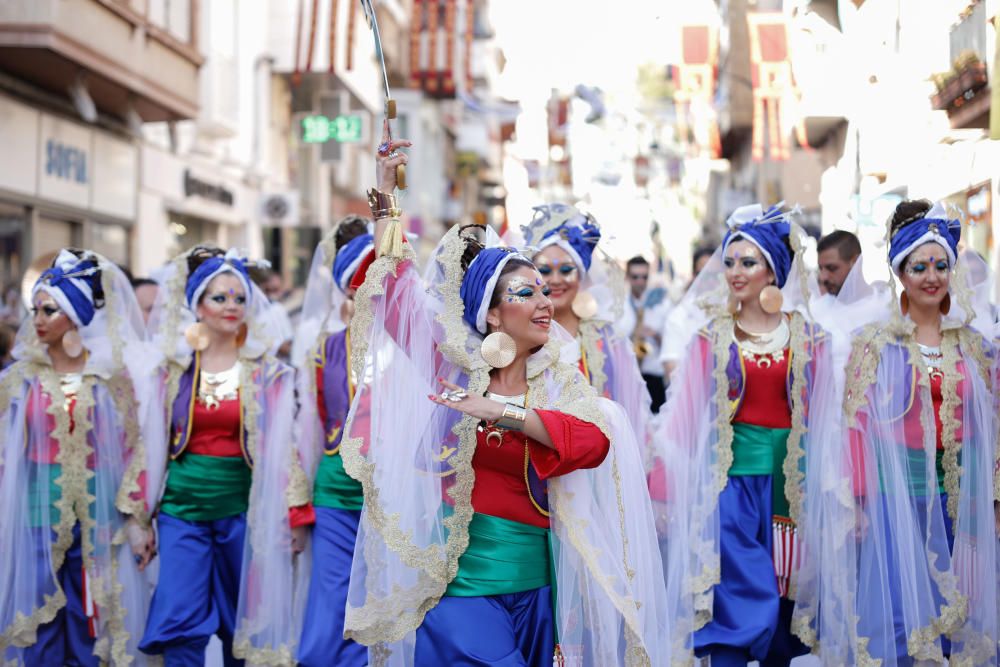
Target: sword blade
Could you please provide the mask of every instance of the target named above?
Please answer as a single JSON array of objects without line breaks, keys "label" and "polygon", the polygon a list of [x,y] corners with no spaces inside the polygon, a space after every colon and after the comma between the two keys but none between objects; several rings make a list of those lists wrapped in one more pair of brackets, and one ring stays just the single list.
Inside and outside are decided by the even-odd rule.
[{"label": "sword blade", "polygon": [[384,93],[386,100],[390,99],[390,93],[387,73],[379,28],[375,11],[373,6],[371,0],[360,0],[365,15],[373,34],[376,54],[381,71],[384,88]]}]

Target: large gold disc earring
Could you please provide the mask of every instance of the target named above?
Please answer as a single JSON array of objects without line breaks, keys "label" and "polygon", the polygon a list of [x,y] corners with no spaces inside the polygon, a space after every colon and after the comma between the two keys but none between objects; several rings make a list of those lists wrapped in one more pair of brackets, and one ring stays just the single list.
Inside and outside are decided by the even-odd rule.
[{"label": "large gold disc earring", "polygon": [[951,300],[950,293],[946,293],[946,295],[940,304],[940,311],[942,315],[946,315],[950,312],[951,304]]},{"label": "large gold disc earring", "polygon": [[582,320],[592,319],[597,313],[598,309],[598,305],[594,296],[588,292],[584,291],[579,291],[573,301],[571,307],[574,314]]},{"label": "large gold disc earring", "polygon": [[187,327],[184,333],[185,338],[189,346],[196,351],[204,351],[209,345],[209,338],[206,326],[200,322],[196,322]]},{"label": "large gold disc earring", "polygon": [[236,338],[236,342],[237,348],[241,348],[245,343],[247,339],[248,335],[248,326],[246,322],[241,324],[241,325],[237,333]]},{"label": "large gold disc earring", "polygon": [[78,358],[83,352],[83,343],[81,335],[77,329],[71,329],[66,332],[62,338],[62,345],[63,349],[68,356],[72,358]]},{"label": "large gold disc earring", "polygon": [[775,314],[781,311],[783,303],[783,296],[779,288],[774,285],[768,285],[759,293],[759,301],[762,309],[769,314]]},{"label": "large gold disc earring", "polygon": [[486,336],[481,345],[481,356],[487,364],[494,368],[504,368],[508,366],[513,362],[516,355],[516,345],[514,339],[509,335],[503,332],[497,331]]}]

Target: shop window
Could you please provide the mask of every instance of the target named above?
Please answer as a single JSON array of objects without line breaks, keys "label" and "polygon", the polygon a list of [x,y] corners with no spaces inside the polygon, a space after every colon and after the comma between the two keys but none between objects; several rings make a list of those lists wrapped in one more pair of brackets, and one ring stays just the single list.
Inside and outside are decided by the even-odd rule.
[{"label": "shop window", "polygon": [[214,245],[219,245],[219,224],[188,216],[171,215],[169,223],[170,241],[168,256],[173,257],[199,244]]},{"label": "shop window", "polygon": [[7,207],[0,204],[0,289],[4,295],[9,288],[16,285],[26,267],[27,260],[24,256],[25,250],[25,232],[28,225],[26,211],[21,207]]},{"label": "shop window", "polygon": [[42,215],[38,217],[34,231],[32,253],[34,257],[54,252],[67,247],[82,247],[82,225],[78,222],[53,218]]},{"label": "shop window", "polygon": [[90,239],[88,244],[89,248],[102,255],[111,261],[123,267],[128,267],[130,259],[129,244],[129,233],[127,228],[121,225],[111,224],[100,224],[96,223],[90,226],[89,233]]}]

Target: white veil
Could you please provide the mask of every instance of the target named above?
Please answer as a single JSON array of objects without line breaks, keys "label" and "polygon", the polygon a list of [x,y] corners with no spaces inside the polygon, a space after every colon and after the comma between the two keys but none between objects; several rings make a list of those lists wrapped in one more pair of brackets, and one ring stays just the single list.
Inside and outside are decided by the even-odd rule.
[{"label": "white veil", "polygon": [[[149,597],[145,579],[138,571],[129,546],[125,522],[127,514],[146,524],[159,477],[150,462],[162,456],[149,419],[156,354],[145,342],[142,317],[129,282],[117,265],[88,250],[83,257],[95,259],[100,269],[104,301],[89,324],[78,328],[87,355],[71,428],[68,412],[56,408],[64,404],[63,391],[43,344],[38,341],[30,317],[19,331],[14,352],[17,362],[0,375],[0,553],[0,656],[15,663],[21,659],[17,648],[34,644],[38,625],[50,621],[67,600],[53,574],[62,566],[73,537],[73,524],[79,521],[90,593],[98,609],[96,654],[103,660],[125,665],[135,655],[145,664],[136,647],[144,629]],[[62,497],[50,497],[49,475]],[[50,410],[42,408],[45,394],[51,399]],[[146,495],[141,492],[145,472]]]},{"label": "white veil", "polygon": [[[366,381],[359,384],[341,449],[348,472],[364,484],[365,502],[357,543],[344,634],[370,646],[370,664],[412,665],[415,631],[457,574],[458,560],[467,547],[474,473],[471,463],[476,444],[475,420],[428,401],[426,395],[436,390],[435,378],[441,377],[481,394],[489,383],[489,369],[478,352],[482,337],[462,321],[460,258],[466,246],[453,228],[434,252],[424,281],[418,277],[410,250],[376,259],[356,297],[357,309],[351,326],[355,373]],[[529,406],[561,410],[600,426],[612,443],[607,459],[598,469],[577,471],[548,482],[558,595],[556,618],[561,642],[571,664],[621,665],[647,661],[657,665],[670,663],[668,640],[671,627],[639,449],[621,407],[596,396],[577,369],[559,362],[560,333],[552,333],[550,342],[528,360]],[[494,232],[486,230],[487,246],[499,242]],[[407,428],[399,429],[398,414],[407,414]]]}]

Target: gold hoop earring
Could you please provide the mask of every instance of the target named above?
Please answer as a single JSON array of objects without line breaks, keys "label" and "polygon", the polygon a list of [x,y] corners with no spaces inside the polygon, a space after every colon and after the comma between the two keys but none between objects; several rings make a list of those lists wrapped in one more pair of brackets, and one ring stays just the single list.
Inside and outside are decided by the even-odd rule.
[{"label": "gold hoop earring", "polygon": [[510,365],[516,356],[516,345],[514,339],[509,335],[500,331],[496,331],[485,337],[481,345],[480,352],[484,361],[493,368],[504,368]]},{"label": "gold hoop earring", "polygon": [[83,352],[83,343],[82,338],[78,330],[74,328],[66,332],[62,338],[62,346],[65,353],[72,358],[78,358]]},{"label": "gold hoop earring", "polygon": [[200,352],[205,350],[208,346],[210,341],[207,328],[202,322],[196,322],[187,327],[184,333],[185,338],[189,346],[194,350]]},{"label": "gold hoop earring", "polygon": [[759,295],[759,300],[761,307],[765,313],[774,314],[780,312],[783,304],[783,296],[779,288],[772,284],[763,288]]},{"label": "gold hoop earring", "polygon": [[248,337],[248,326],[246,322],[241,324],[241,325],[237,333],[236,338],[236,344],[238,348],[241,348],[245,343]]},{"label": "gold hoop earring", "polygon": [[951,304],[951,298],[950,293],[946,293],[946,295],[942,301],[940,305],[940,311],[942,315],[946,315],[950,312]]},{"label": "gold hoop earring", "polygon": [[584,291],[580,291],[574,299],[571,305],[571,309],[576,316],[582,320],[592,319],[597,313],[598,309],[598,305],[594,296],[588,292]]}]

